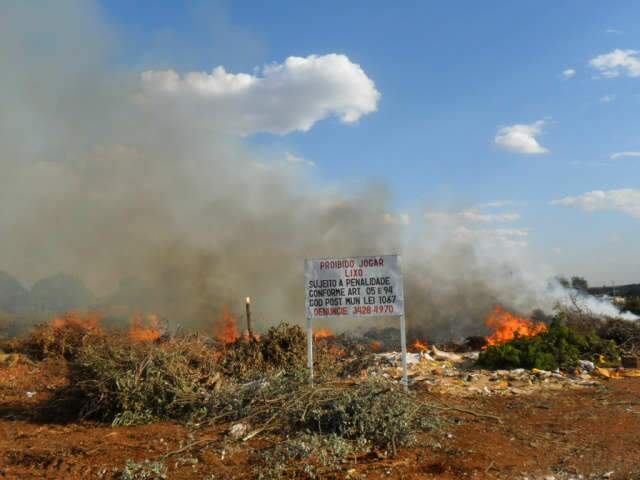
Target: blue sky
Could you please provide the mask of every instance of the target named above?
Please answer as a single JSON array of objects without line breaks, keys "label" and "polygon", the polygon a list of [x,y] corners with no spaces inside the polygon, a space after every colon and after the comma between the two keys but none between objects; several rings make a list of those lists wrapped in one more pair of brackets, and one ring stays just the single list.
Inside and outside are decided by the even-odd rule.
[{"label": "blue sky", "polygon": [[[311,174],[320,183],[336,182],[355,189],[373,179],[389,184],[396,212],[409,212],[413,223],[421,222],[425,212],[441,212],[466,223],[468,217],[455,214],[471,210],[481,215],[518,213],[518,219],[492,221],[493,216],[466,226],[472,231],[493,229],[509,236],[516,230],[523,233],[529,253],[554,266],[559,273],[585,275],[592,283],[640,281],[640,199],[640,156],[610,157],[617,152],[640,152],[637,115],[640,108],[640,73],[634,74],[633,52],[619,66],[597,67],[589,61],[617,50],[640,50],[640,3],[630,0],[607,2],[591,0],[520,2],[507,1],[351,2],[238,1],[228,2],[137,2],[104,0],[101,6],[109,24],[120,32],[126,47],[115,61],[127,69],[172,69],[179,73],[208,72],[221,64],[229,73],[256,73],[255,67],[282,63],[289,56],[340,54],[359,65],[381,94],[374,112],[363,114],[356,123],[346,125],[334,116],[315,122],[309,130],[278,134],[257,131],[243,140],[265,155],[283,151],[314,162]],[[528,135],[544,153],[532,153],[508,135],[506,147],[495,142],[501,128],[540,123],[537,133]],[[503,201],[501,208],[478,208],[484,203]]]}]

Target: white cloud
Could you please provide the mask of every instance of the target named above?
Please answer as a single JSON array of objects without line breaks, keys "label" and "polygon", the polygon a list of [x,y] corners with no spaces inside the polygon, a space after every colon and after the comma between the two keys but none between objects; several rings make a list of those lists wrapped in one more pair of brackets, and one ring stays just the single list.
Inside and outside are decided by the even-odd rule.
[{"label": "white cloud", "polygon": [[528,229],[504,228],[498,228],[494,229],[487,229],[479,230],[485,233],[490,235],[504,237],[527,237],[529,233]]},{"label": "white cloud", "polygon": [[640,151],[625,151],[623,152],[619,152],[613,153],[610,157],[611,160],[616,160],[627,157],[640,157]]},{"label": "white cloud", "polygon": [[411,217],[409,213],[385,213],[383,216],[383,223],[391,225],[401,225],[406,226],[411,224]]},{"label": "white cloud", "polygon": [[451,238],[456,241],[466,243],[471,243],[482,250],[487,251],[500,252],[501,255],[505,253],[504,249],[515,251],[526,248],[528,244],[526,240],[529,233],[527,229],[504,229],[500,228],[494,229],[472,229],[461,225],[451,229]]},{"label": "white cloud", "polygon": [[305,158],[295,155],[289,152],[285,152],[285,161],[291,164],[305,165],[309,167],[315,167],[316,165],[315,161],[305,159]]},{"label": "white cloud", "polygon": [[603,96],[599,99],[600,103],[610,103],[616,100],[616,95],[612,95],[608,94]]},{"label": "white cloud", "polygon": [[635,218],[640,218],[640,190],[636,189],[620,189],[607,191],[599,190],[588,192],[578,196],[569,196],[550,202],[553,204],[575,207],[590,212],[600,210],[609,210],[623,212]]},{"label": "white cloud", "polygon": [[500,208],[511,204],[513,202],[504,200],[499,200],[497,201],[487,202],[479,205],[476,207],[477,209],[496,208]]},{"label": "white cloud", "polygon": [[499,228],[495,229],[484,229],[477,231],[486,238],[493,241],[498,244],[508,248],[524,248],[529,244],[526,240],[529,234],[528,229],[510,229]]},{"label": "white cloud", "polygon": [[258,132],[284,134],[295,131],[308,131],[317,122],[330,116],[336,116],[344,123],[356,123],[362,116],[376,111],[380,95],[373,82],[359,65],[351,62],[347,56],[338,54],[329,54],[324,56],[289,57],[281,64],[273,64],[265,67],[256,74],[238,73],[229,73],[221,66],[215,68],[211,73],[189,72],[182,76],[173,70],[157,71],[145,71],[142,75],[142,93],[138,99],[141,104],[149,107],[166,109],[165,113],[169,115],[180,115],[207,127],[223,130],[243,136]]},{"label": "white cloud", "polygon": [[477,209],[469,209],[458,212],[452,212],[430,211],[425,214],[427,220],[437,223],[499,223],[516,221],[520,219],[520,214],[514,212],[498,213],[484,213]]},{"label": "white cloud", "polygon": [[565,79],[570,79],[576,75],[576,70],[572,68],[568,68],[570,69],[565,69],[562,73],[562,77]]},{"label": "white cloud", "polygon": [[622,34],[622,31],[617,29],[611,28],[609,28],[605,30],[605,33],[611,34],[615,34],[617,35]]},{"label": "white cloud", "polygon": [[500,147],[513,152],[525,154],[543,154],[549,152],[546,148],[540,145],[535,137],[541,133],[546,121],[541,120],[530,124],[517,124],[500,128],[497,133],[494,140],[495,144]]},{"label": "white cloud", "polygon": [[640,51],[636,50],[624,50],[616,49],[611,52],[597,56],[589,61],[590,66],[599,71],[605,78],[613,78],[625,74],[631,77],[636,77],[640,76],[640,58],[637,56]]}]

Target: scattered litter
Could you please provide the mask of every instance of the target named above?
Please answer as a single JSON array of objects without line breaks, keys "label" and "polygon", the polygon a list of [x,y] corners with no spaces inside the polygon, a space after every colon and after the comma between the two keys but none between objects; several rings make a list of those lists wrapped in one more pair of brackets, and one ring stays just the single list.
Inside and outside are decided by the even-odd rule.
[{"label": "scattered litter", "polygon": [[589,372],[591,372],[596,368],[593,362],[585,360],[578,360],[578,365],[580,369]]},{"label": "scattered litter", "polygon": [[232,426],[229,432],[229,434],[232,438],[237,439],[241,438],[242,437],[247,433],[248,429],[248,424],[244,423],[237,423]]},{"label": "scattered litter", "polygon": [[[640,369],[607,368],[597,367],[591,361],[580,361],[579,368],[566,372],[559,370],[551,371],[538,369],[488,370],[478,368],[472,359],[478,352],[459,354],[443,351],[431,346],[430,353],[409,353],[407,358],[410,383],[416,388],[424,388],[435,393],[441,393],[459,396],[488,395],[504,395],[508,396],[525,395],[544,390],[580,389],[596,387],[605,379],[628,377],[640,377]],[[381,375],[398,380],[401,375],[401,355],[397,352],[375,354]]]}]

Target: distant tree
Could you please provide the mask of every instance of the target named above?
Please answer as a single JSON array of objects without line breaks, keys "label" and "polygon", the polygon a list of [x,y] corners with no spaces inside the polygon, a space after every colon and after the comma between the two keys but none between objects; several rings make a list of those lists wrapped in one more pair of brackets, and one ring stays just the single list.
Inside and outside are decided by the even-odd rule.
[{"label": "distant tree", "polygon": [[29,293],[29,303],[28,308],[32,311],[40,313],[60,313],[81,308],[86,307],[93,301],[95,297],[88,289],[80,279],[74,276],[60,273],[40,280],[34,284]]},{"label": "distant tree", "polygon": [[636,315],[640,315],[640,296],[630,296],[626,298],[622,310],[626,312],[630,312]]},{"label": "distant tree", "polygon": [[565,288],[570,288],[571,286],[570,282],[569,281],[566,277],[561,276],[557,276],[556,279],[561,286]]},{"label": "distant tree", "polygon": [[5,272],[0,271],[0,313],[16,313],[25,301],[28,292],[26,288],[23,287],[17,279]]},{"label": "distant tree", "polygon": [[573,276],[571,279],[571,287],[576,290],[586,292],[588,289],[588,282],[583,277]]}]

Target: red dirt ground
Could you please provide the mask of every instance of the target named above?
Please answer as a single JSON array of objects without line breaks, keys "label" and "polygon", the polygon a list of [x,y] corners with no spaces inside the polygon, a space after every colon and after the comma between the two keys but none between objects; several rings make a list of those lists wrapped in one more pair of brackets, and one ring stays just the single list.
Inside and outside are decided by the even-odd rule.
[{"label": "red dirt ground", "polygon": [[[442,404],[499,418],[480,417],[457,410],[442,412],[451,420],[441,432],[421,435],[419,448],[403,451],[394,459],[379,458],[373,454],[359,460],[358,464],[346,465],[337,478],[475,479],[533,479],[553,475],[556,479],[575,478],[579,475],[589,478],[640,479],[640,377],[606,381],[603,388],[540,393],[533,396],[455,398],[418,392],[426,400],[435,399]],[[251,451],[268,445],[267,440],[251,440],[243,445],[226,440],[225,427],[196,429],[173,423],[163,423],[133,427],[113,427],[93,422],[49,423],[38,420],[37,412],[54,390],[64,383],[64,364],[40,363],[31,365],[0,366],[0,479],[61,479],[118,478],[127,458],[136,461],[155,460],[192,442],[202,440],[199,445],[166,459],[169,479],[236,479],[255,478],[259,472],[248,464]],[[26,392],[36,392],[30,399]]]}]

